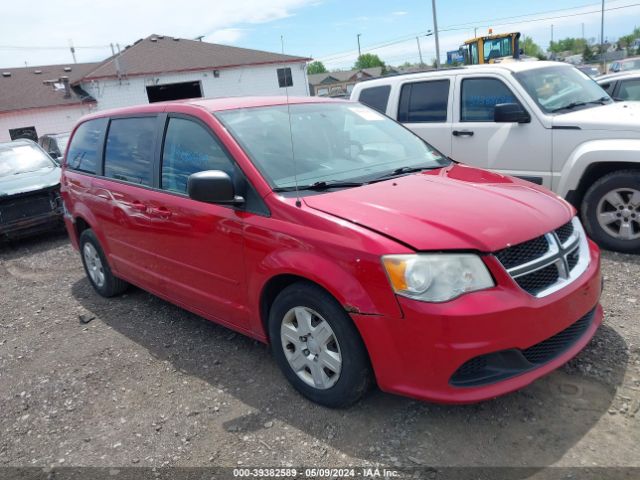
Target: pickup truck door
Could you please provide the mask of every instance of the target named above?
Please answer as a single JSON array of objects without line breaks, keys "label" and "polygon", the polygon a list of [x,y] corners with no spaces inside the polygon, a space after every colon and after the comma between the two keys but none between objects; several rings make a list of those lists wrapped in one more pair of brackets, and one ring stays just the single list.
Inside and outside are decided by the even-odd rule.
[{"label": "pickup truck door", "polygon": [[[527,98],[506,79],[496,74],[476,74],[474,75],[458,75],[456,79],[453,115],[451,157],[455,160],[467,164],[522,178],[551,188],[552,171],[552,141],[551,130],[544,127],[532,110]],[[501,103],[519,103],[529,112],[531,119],[530,123],[497,123],[493,121],[495,105]]]},{"label": "pickup truck door", "polygon": [[431,145],[447,156],[451,155],[452,140],[451,135],[451,126],[453,111],[453,95],[454,78],[436,78],[428,80],[409,82],[402,84],[399,89],[397,102],[390,102],[391,105],[398,104],[398,112],[390,112],[390,116],[395,118]]}]

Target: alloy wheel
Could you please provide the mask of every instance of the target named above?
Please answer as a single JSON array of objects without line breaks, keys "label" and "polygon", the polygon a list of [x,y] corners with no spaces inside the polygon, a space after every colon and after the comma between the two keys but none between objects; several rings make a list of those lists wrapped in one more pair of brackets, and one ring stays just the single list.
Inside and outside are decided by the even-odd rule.
[{"label": "alloy wheel", "polygon": [[611,191],[602,197],[597,206],[597,215],[598,223],[605,232],[615,238],[623,240],[634,240],[640,238],[640,191],[632,188],[620,188]]}]

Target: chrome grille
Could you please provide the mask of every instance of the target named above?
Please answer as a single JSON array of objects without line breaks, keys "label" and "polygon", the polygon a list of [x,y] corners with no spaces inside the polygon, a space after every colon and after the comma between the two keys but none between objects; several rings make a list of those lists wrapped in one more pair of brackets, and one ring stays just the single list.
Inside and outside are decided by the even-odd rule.
[{"label": "chrome grille", "polygon": [[578,219],[574,217],[570,222],[544,235],[522,243],[502,249],[494,254],[517,284],[524,290],[533,296],[541,297],[551,294],[577,278],[588,267],[590,256],[588,245],[584,231]]}]

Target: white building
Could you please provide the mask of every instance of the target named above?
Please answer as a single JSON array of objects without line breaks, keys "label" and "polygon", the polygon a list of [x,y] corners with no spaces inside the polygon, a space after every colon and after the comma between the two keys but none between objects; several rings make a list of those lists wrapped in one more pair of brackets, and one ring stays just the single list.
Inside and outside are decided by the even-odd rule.
[{"label": "white building", "polygon": [[[289,95],[310,95],[306,71],[307,58],[156,35],[152,35],[127,47],[119,54],[97,64],[80,64],[65,68],[61,66],[7,69],[8,77],[0,77],[0,141],[6,141],[31,131],[24,128],[31,126],[37,135],[69,131],[79,117],[90,111],[187,98],[259,95],[284,95],[287,89]],[[7,78],[19,78],[32,78],[29,88],[23,88],[18,81],[6,82]],[[43,85],[42,80],[55,80],[52,85]]]}]

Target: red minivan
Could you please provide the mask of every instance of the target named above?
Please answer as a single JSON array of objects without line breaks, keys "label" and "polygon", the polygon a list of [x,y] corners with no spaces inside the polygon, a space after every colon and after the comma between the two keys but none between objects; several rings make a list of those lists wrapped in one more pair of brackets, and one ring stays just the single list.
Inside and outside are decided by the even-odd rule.
[{"label": "red minivan", "polygon": [[315,98],[256,97],[202,100],[149,105],[101,112],[82,118],[73,131],[63,166],[62,185],[66,225],[73,244],[79,250],[89,280],[100,296],[113,297],[132,284],[206,318],[270,344],[274,358],[293,387],[312,400],[334,408],[356,402],[374,382],[385,391],[436,402],[457,403],[475,402],[517,390],[568,361],[587,344],[602,321],[599,249],[586,236],[572,206],[545,189],[525,181],[455,163],[392,120],[358,103]]}]

